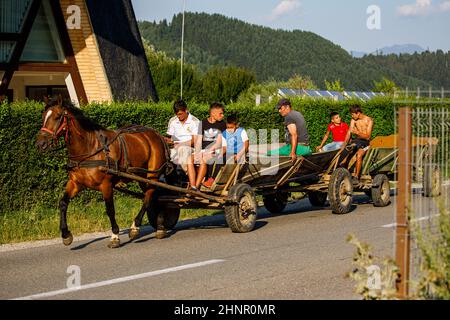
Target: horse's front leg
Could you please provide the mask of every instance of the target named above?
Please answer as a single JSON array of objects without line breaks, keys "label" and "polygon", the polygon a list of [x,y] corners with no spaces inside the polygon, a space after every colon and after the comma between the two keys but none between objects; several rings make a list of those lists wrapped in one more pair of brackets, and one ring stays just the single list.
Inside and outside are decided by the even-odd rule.
[{"label": "horse's front leg", "polygon": [[73,241],[73,237],[71,233],[68,228],[67,221],[67,213],[68,207],[70,200],[74,198],[81,190],[81,187],[71,180],[69,180],[66,186],[65,192],[59,204],[60,210],[60,229],[62,237],[63,243],[64,245],[69,246]]},{"label": "horse's front leg", "polygon": [[143,188],[144,193],[144,197],[143,204],[139,212],[135,218],[133,223],[131,227],[130,226],[129,237],[132,241],[133,240],[139,237],[140,230],[140,226],[141,226],[144,214],[146,213],[151,203],[153,193],[155,190],[154,188],[146,189],[146,187],[142,185],[141,186],[142,190]]},{"label": "horse's front leg", "polygon": [[113,188],[111,183],[108,182],[103,185],[101,189],[105,203],[106,207],[106,212],[110,220],[112,231],[112,235],[110,241],[108,245],[109,248],[120,248],[119,230],[120,231],[119,227],[116,222],[115,217],[115,212],[113,194]]}]

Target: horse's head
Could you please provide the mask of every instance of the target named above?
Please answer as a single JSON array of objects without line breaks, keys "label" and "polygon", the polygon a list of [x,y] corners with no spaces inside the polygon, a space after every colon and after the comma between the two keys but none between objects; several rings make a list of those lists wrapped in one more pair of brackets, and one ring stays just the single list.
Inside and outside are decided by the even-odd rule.
[{"label": "horse's head", "polygon": [[53,147],[57,145],[58,140],[64,133],[67,139],[68,130],[68,126],[70,115],[66,108],[63,107],[63,101],[60,95],[56,100],[50,100],[46,97],[44,98],[46,105],[45,109],[42,116],[42,126],[37,137],[36,145],[41,152],[46,151],[49,147]]}]

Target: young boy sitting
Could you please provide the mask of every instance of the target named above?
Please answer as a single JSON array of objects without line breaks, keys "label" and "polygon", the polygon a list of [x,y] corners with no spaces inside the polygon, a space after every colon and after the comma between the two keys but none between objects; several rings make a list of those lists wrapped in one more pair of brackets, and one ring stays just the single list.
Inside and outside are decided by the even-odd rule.
[{"label": "young boy sitting", "polygon": [[249,149],[249,139],[246,130],[243,128],[239,127],[237,116],[233,114],[227,117],[226,125],[227,129],[221,134],[223,135],[222,142],[223,154],[225,155],[225,159],[226,163],[243,163],[246,155]]},{"label": "young boy sitting", "polygon": [[[249,147],[249,139],[247,133],[245,129],[240,127],[239,126],[238,120],[236,115],[231,115],[227,117],[226,124],[226,130],[222,132],[222,146],[223,162],[224,164],[241,163],[245,162],[245,156],[248,151]],[[209,188],[213,185],[215,179],[213,178],[223,165],[216,163],[215,170],[211,174],[207,180],[202,185]]]},{"label": "young boy sitting", "polygon": [[[341,148],[345,141],[346,137],[349,127],[345,122],[342,122],[340,115],[336,112],[332,112],[330,116],[331,118],[331,123],[328,125],[327,132],[324,137],[320,146],[315,149],[320,152],[324,152],[333,151]],[[330,131],[332,134],[333,142],[325,145],[329,137]]]}]

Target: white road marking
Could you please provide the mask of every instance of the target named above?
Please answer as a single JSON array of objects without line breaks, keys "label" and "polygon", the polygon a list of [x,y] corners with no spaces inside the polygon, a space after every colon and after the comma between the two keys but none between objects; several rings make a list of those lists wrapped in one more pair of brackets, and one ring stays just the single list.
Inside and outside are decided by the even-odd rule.
[{"label": "white road marking", "polygon": [[398,224],[395,223],[391,223],[393,224],[387,224],[382,226],[382,228],[391,228],[396,226]]},{"label": "white road marking", "polygon": [[[435,217],[439,216],[439,214],[435,214],[435,215],[424,217],[412,220],[411,222],[417,222],[422,221],[429,220]],[[382,228],[390,228],[395,227],[398,225],[395,223],[390,223],[392,224],[387,224],[382,226]]]},{"label": "white road marking", "polygon": [[42,298],[46,298],[78,291],[101,287],[136,280],[179,271],[196,268],[213,264],[221,263],[226,260],[216,259],[215,260],[211,260],[195,263],[159,270],[153,271],[145,273],[139,274],[104,281],[78,286],[80,287],[69,288],[53,291],[36,294],[19,298],[13,299],[11,300],[29,300]]}]

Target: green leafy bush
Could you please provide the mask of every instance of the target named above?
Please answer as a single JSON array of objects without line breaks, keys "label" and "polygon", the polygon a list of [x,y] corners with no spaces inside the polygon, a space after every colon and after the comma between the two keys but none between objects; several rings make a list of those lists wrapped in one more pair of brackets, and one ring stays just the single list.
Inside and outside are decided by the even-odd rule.
[{"label": "green leafy bush", "polygon": [[[40,154],[35,146],[36,136],[42,124],[43,105],[35,102],[9,103],[0,104],[0,148],[1,152],[0,169],[0,214],[5,210],[29,209],[42,204],[51,207],[57,206],[58,201],[62,194],[67,180],[65,150],[54,153]],[[165,133],[168,121],[173,116],[172,103],[144,103],[126,102],[128,103],[94,104],[83,107],[85,114],[98,123],[108,128],[115,129],[130,124],[140,124],[154,128],[160,132]],[[294,108],[300,110],[305,116],[313,147],[320,143],[329,122],[329,114],[333,111],[340,112],[345,121],[349,122],[348,107],[355,102],[350,101],[340,102],[329,100],[299,99],[293,99]],[[251,104],[241,102],[226,106],[226,114],[237,113],[243,127],[257,130],[262,129],[280,129],[282,138],[284,129],[282,119],[274,106],[275,102],[267,103],[257,107]],[[388,135],[394,133],[394,107],[391,101],[384,99],[375,99],[363,104],[364,111],[375,119],[374,135]],[[208,115],[208,104],[190,103],[190,111],[201,120]],[[88,201],[93,197],[93,193],[88,193],[81,201]]]}]

